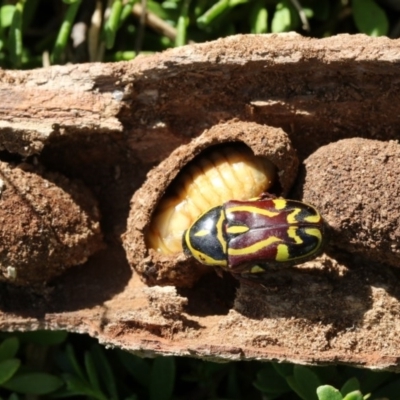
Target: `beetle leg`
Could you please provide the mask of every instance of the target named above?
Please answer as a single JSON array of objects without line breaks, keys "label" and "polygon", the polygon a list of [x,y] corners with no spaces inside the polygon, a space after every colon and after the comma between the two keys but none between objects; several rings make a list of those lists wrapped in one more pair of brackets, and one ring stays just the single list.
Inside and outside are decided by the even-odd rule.
[{"label": "beetle leg", "polygon": [[266,192],[264,192],[260,194],[259,198],[260,200],[269,199],[276,199],[277,197],[276,195]]},{"label": "beetle leg", "polygon": [[267,288],[263,283],[263,282],[259,277],[255,277],[250,274],[232,273],[235,279],[236,279],[242,284],[247,286],[260,288],[261,287],[265,289],[267,289]]},{"label": "beetle leg", "polygon": [[217,267],[213,269],[215,270],[215,271],[218,276],[218,277],[223,278],[223,270],[220,268]]}]

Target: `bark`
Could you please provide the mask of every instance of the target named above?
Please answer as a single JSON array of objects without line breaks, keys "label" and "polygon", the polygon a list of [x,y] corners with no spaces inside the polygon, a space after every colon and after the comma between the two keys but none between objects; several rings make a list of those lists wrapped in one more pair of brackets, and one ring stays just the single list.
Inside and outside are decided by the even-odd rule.
[{"label": "bark", "polygon": [[[257,287],[242,285],[229,276],[206,275],[191,288],[147,287],[129,267],[120,237],[126,230],[131,197],[145,181],[147,172],[179,146],[188,142],[216,124],[231,120],[264,124],[283,129],[289,136],[301,162],[308,158],[306,169],[312,168],[312,154],[324,146],[342,139],[359,137],[384,143],[398,138],[400,87],[400,53],[398,40],[343,35],[321,40],[303,38],[295,34],[235,36],[209,43],[187,46],[124,63],[75,65],[28,71],[0,71],[0,157],[3,162],[40,164],[47,170],[83,181],[97,199],[102,216],[101,225],[107,248],[95,254],[83,265],[74,267],[40,288],[30,289],[1,282],[0,299],[0,330],[62,329],[89,334],[103,343],[145,355],[160,354],[186,355],[218,360],[260,359],[312,364],[344,363],[372,368],[398,370],[400,351],[400,260],[397,247],[382,246],[377,249],[393,249],[393,256],[369,259],[369,248],[365,255],[358,236],[357,252],[336,238],[323,256],[301,266],[268,274],[267,284]],[[330,192],[324,201],[323,193],[314,194],[322,203],[340,198],[341,212],[352,212],[362,177],[342,187],[340,196],[335,196],[335,180],[319,186],[319,175],[313,170],[309,178],[300,179],[292,196],[306,199],[316,187]],[[380,191],[397,193],[398,185],[391,180],[390,185],[378,184],[371,187],[373,201],[379,203]],[[325,157],[330,171],[342,160],[328,152],[316,161],[317,171],[323,170]],[[400,162],[395,162],[380,173],[398,177]],[[339,230],[347,227],[343,218],[335,225],[335,215],[328,206],[330,222]],[[385,240],[399,243],[398,232],[385,230]],[[367,195],[356,206],[374,212]],[[361,225],[370,240],[380,241],[365,225]],[[349,168],[340,168],[341,183]],[[349,223],[357,237],[357,224]],[[373,162],[386,163],[386,157]],[[397,197],[384,196],[386,202]],[[365,162],[365,176],[370,176]]]}]

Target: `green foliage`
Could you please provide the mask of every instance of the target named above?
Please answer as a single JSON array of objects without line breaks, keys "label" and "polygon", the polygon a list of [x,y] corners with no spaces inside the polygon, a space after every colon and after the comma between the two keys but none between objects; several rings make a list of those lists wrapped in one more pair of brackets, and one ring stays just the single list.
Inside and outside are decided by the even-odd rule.
[{"label": "green foliage", "polygon": [[280,2],[276,5],[276,9],[272,21],[271,26],[271,30],[273,33],[286,32],[294,30],[298,28],[300,20],[297,13],[294,9],[290,0],[285,0]]},{"label": "green foliage", "polygon": [[23,46],[22,43],[22,18],[25,0],[20,0],[16,5],[13,12],[11,22],[10,29],[9,27],[8,46],[9,54],[11,62],[17,67],[21,66]]},{"label": "green foliage", "polygon": [[114,45],[115,39],[117,31],[120,25],[121,18],[123,9],[123,5],[121,0],[116,0],[113,4],[111,10],[110,17],[109,17],[105,26],[105,36],[106,48],[111,49]]},{"label": "green foliage", "polygon": [[[67,334],[63,332],[52,332],[41,331],[29,333],[0,334],[3,339],[0,343],[0,399],[18,400],[20,395],[52,396],[50,398],[79,398],[91,400],[136,400],[140,399],[161,400],[193,398],[195,393],[197,399],[236,399],[327,400],[360,400],[397,399],[400,391],[400,377],[392,373],[363,370],[340,366],[320,367],[310,367],[281,363],[234,362],[222,364],[186,358],[160,357],[153,359],[143,359],[121,350],[106,350],[93,340],[84,336]],[[37,358],[47,360],[44,364],[38,363]]]},{"label": "green foliage", "polygon": [[19,348],[19,341],[15,336],[11,336],[7,338],[0,344],[0,361],[4,361],[15,357]]},{"label": "green foliage", "polygon": [[59,377],[46,373],[37,373],[34,372],[30,373],[24,373],[15,375],[10,379],[6,382],[2,384],[3,387],[9,390],[19,393],[25,394],[42,395],[51,393],[55,391],[63,385],[63,381]]},{"label": "green foliage", "polygon": [[54,63],[59,63],[67,45],[75,18],[81,3],[81,0],[63,0],[68,6],[64,19],[59,30],[52,54],[52,59]]},{"label": "green foliage", "polygon": [[352,0],[354,20],[356,25],[360,32],[364,33],[371,36],[380,36],[387,35],[389,27],[389,22],[387,17],[383,9],[373,0]]},{"label": "green foliage", "polygon": [[268,30],[268,10],[265,4],[265,1],[259,0],[254,3],[250,11],[249,20],[251,29],[251,33],[261,34],[262,33],[266,33]]},{"label": "green foliage", "polygon": [[167,400],[171,398],[173,392],[175,379],[175,362],[174,358],[170,357],[160,357],[155,359],[152,368],[150,376],[149,389],[149,396],[150,400]]},{"label": "green foliage", "polygon": [[[41,66],[44,59],[53,64],[81,61],[111,61],[132,59],[139,52],[149,53],[192,42],[202,42],[233,34],[246,33],[274,33],[295,31],[308,36],[323,37],[343,32],[354,33],[361,32],[372,36],[385,35],[398,31],[396,23],[400,16],[385,2],[374,0],[192,0],[146,0],[146,6],[149,18],[141,18],[136,7],[142,3],[138,0],[100,0],[96,2],[85,0],[24,0],[12,1],[0,0],[0,68],[29,68]],[[78,56],[77,47],[82,40],[87,54]],[[85,24],[85,37],[79,37],[79,28],[74,31],[78,24]],[[78,35],[80,40],[72,40],[72,35]]]},{"label": "green foliage", "polygon": [[298,395],[301,399],[308,400],[317,400],[317,389],[322,383],[316,374],[310,369],[306,367],[300,366],[294,366],[293,375],[286,378],[289,385]]},{"label": "green foliage", "polygon": [[0,385],[3,385],[12,378],[19,368],[21,363],[18,359],[11,358],[0,362]]},{"label": "green foliage", "polygon": [[[400,392],[400,378],[395,374],[389,373],[375,372],[347,367],[308,367],[285,364],[270,363],[266,365],[258,371],[254,385],[258,390],[265,394],[267,399],[271,400],[276,399],[285,399],[295,392],[296,396],[291,398],[305,400],[352,400],[381,399],[385,398],[391,400],[397,399]],[[362,377],[361,384],[357,376]],[[341,387],[340,391],[337,387]]]},{"label": "green foliage", "polygon": [[[43,371],[33,370],[22,362],[22,358],[30,358],[24,352],[24,341],[31,348],[36,345],[40,347],[40,350],[47,349],[51,346],[47,343],[55,344],[59,344],[66,339],[66,334],[58,332],[39,332],[33,333],[21,334],[19,333],[11,335],[7,334],[2,334],[3,340],[0,344],[0,387],[14,393],[10,393],[9,399],[18,399],[17,393],[31,395],[45,395],[56,391],[65,384],[60,377]],[[38,341],[34,344],[35,336]],[[37,339],[42,336],[40,340]]]}]

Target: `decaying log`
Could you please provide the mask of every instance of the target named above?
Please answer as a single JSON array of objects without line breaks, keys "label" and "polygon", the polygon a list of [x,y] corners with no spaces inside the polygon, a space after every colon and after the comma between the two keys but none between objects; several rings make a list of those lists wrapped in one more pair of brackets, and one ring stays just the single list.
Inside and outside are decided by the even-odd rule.
[{"label": "decaying log", "polygon": [[[400,279],[399,234],[396,224],[399,207],[388,203],[398,200],[399,184],[392,178],[400,174],[399,145],[393,141],[384,155],[384,143],[399,138],[400,70],[400,41],[344,35],[322,40],[308,39],[293,34],[235,36],[209,43],[188,46],[122,63],[76,65],[29,71],[0,71],[0,159],[12,165],[22,162],[40,165],[49,171],[82,181],[96,197],[102,217],[101,224],[106,248],[96,253],[83,265],[72,268],[40,289],[33,290],[0,282],[0,330],[62,329],[90,334],[102,343],[145,355],[160,354],[188,355],[216,360],[262,359],[312,364],[344,363],[374,368],[400,370]],[[151,168],[168,157],[173,150],[215,125],[234,119],[281,128],[288,134],[301,162],[308,161],[291,195],[313,202],[324,209],[333,228],[333,240],[323,256],[303,265],[267,274],[265,286],[247,287],[229,276],[205,275],[191,288],[147,286],[130,270],[120,237],[126,230],[131,196],[144,182]],[[344,147],[334,145],[339,139],[358,138],[373,139],[362,154],[371,157],[371,163],[358,161],[362,174],[352,171],[351,156],[338,157]],[[369,246],[394,253],[380,257],[359,245],[366,236]],[[375,213],[371,200],[382,215],[383,227],[364,212]],[[340,242],[340,230],[348,228],[345,244]],[[363,173],[373,195],[369,198],[362,179]],[[351,144],[356,159],[361,144]],[[351,219],[359,216],[366,219],[365,225]],[[373,179],[377,171],[390,177]],[[379,232],[382,227],[385,241],[380,241]],[[357,244],[355,253],[350,246],[353,239]]]}]

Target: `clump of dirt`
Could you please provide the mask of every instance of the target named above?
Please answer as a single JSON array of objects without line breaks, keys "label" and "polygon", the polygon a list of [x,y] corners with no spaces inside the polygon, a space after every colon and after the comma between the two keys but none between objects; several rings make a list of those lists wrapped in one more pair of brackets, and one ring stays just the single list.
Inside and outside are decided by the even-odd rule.
[{"label": "clump of dirt", "polygon": [[43,284],[63,272],[66,268],[84,263],[91,255],[102,247],[102,235],[99,222],[100,216],[95,199],[86,187],[80,182],[70,180],[57,173],[45,173],[41,168],[26,164],[15,166],[0,161],[0,280],[11,282],[15,284],[33,286]]},{"label": "clump of dirt", "polygon": [[206,131],[190,143],[179,147],[166,159],[149,173],[145,183],[134,195],[131,202],[131,211],[128,221],[128,227],[123,239],[129,262],[147,284],[152,285],[173,285],[181,287],[191,287],[209,268],[198,264],[194,259],[186,257],[182,252],[172,255],[164,255],[146,247],[145,234],[150,224],[153,213],[161,199],[180,171],[199,154],[213,146],[225,143],[241,143],[249,147],[255,155],[265,157],[276,167],[278,178],[276,195],[286,195],[292,185],[297,174],[298,161],[296,153],[292,146],[288,137],[283,130],[250,122],[229,121],[230,122],[217,125]]},{"label": "clump of dirt", "polygon": [[330,240],[333,245],[353,253],[357,253],[365,259],[400,267],[400,211],[399,207],[400,189],[400,144],[395,141],[381,141],[358,138],[352,138],[339,141],[322,147],[305,160],[305,175],[303,185],[303,199],[317,207],[331,228]]}]

